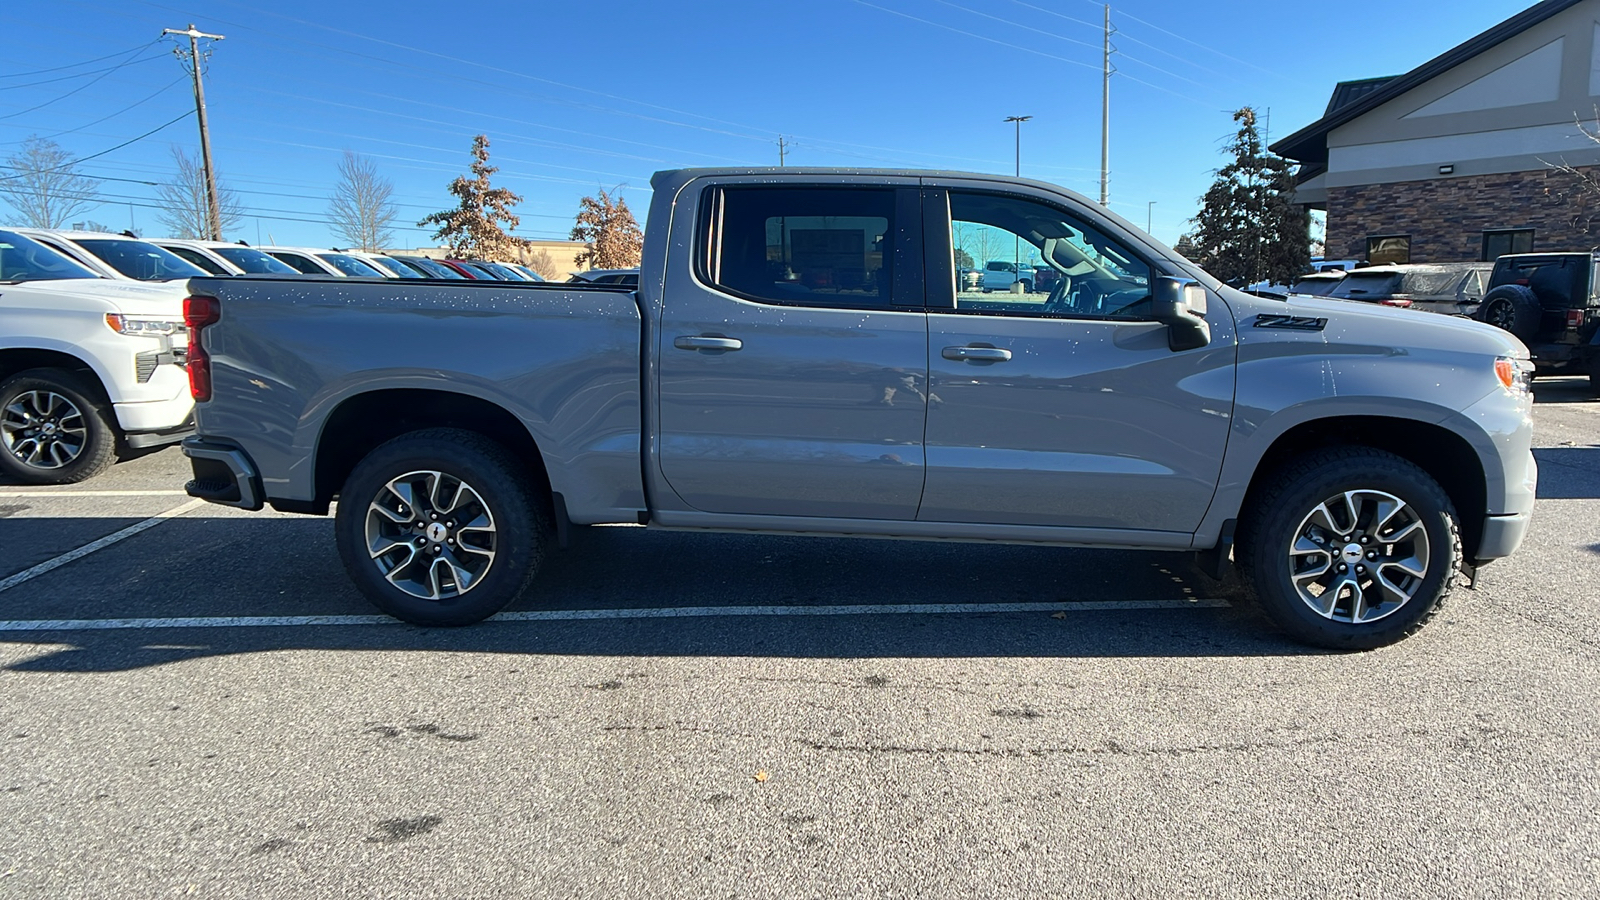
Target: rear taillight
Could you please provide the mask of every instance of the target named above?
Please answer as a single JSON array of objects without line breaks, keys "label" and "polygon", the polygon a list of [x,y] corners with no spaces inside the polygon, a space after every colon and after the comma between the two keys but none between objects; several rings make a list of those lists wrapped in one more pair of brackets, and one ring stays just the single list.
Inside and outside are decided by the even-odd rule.
[{"label": "rear taillight", "polygon": [[1585,315],[1585,310],[1581,309],[1569,309],[1567,312],[1567,326],[1573,328],[1580,328],[1583,323]]},{"label": "rear taillight", "polygon": [[207,402],[212,397],[212,384],[210,359],[202,344],[202,332],[205,327],[220,320],[220,305],[216,298],[204,296],[191,296],[184,300],[184,321],[189,330],[189,343],[186,366],[189,378],[192,398],[197,402]]},{"label": "rear taillight", "polygon": [[1381,301],[1381,305],[1404,308],[1411,307],[1413,300],[1401,297],[1391,297]]}]

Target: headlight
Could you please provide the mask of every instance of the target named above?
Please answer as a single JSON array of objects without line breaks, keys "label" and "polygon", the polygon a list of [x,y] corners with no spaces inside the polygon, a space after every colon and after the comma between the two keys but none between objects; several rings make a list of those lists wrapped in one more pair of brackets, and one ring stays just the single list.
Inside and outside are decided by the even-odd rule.
[{"label": "headlight", "polygon": [[1494,364],[1495,373],[1503,388],[1515,396],[1525,396],[1529,393],[1531,380],[1535,368],[1531,360],[1497,357]]},{"label": "headlight", "polygon": [[174,319],[155,317],[130,316],[118,314],[105,314],[105,323],[113,330],[124,335],[137,336],[171,336],[185,330],[185,325],[182,319]]}]

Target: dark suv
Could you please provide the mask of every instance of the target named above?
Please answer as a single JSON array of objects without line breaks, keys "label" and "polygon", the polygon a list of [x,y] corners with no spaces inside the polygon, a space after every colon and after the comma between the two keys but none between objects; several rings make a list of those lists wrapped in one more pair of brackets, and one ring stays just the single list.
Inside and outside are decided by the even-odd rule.
[{"label": "dark suv", "polygon": [[1600,258],[1591,253],[1538,253],[1500,256],[1495,264],[1487,291],[1474,317],[1514,334],[1530,348],[1539,374],[1589,374],[1591,385],[1600,391],[1600,310]]}]

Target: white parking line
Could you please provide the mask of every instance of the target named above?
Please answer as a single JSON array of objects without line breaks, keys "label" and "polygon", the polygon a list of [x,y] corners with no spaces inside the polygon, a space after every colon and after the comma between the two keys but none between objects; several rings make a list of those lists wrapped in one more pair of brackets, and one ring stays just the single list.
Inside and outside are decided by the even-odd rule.
[{"label": "white parking line", "polygon": [[90,490],[86,491],[66,490],[59,491],[25,490],[0,490],[0,498],[12,497],[31,498],[54,497],[95,498],[152,496],[187,496],[184,490]]},{"label": "white parking line", "polygon": [[0,581],[0,593],[120,541],[154,527],[171,518],[204,504],[204,500],[196,499],[125,528],[4,579]]},{"label": "white parking line", "polygon": [[[971,614],[1031,612],[1061,614],[1090,611],[1223,608],[1231,605],[1226,600],[1197,598],[1185,600],[1147,600],[1016,603],[919,604],[796,606],[742,606],[514,611],[498,614],[490,622],[520,623],[525,622],[722,617]],[[400,621],[384,615],[331,615],[323,616],[196,617],[36,620],[0,620],[0,632],[123,630],[132,629],[345,626],[368,625],[404,625]]]}]

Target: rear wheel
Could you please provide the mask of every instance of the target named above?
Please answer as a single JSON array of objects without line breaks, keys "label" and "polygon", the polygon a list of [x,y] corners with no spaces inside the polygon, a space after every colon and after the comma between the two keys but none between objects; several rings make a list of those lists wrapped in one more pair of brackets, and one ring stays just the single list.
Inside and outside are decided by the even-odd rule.
[{"label": "rear wheel", "polygon": [[1520,285],[1503,285],[1490,291],[1481,302],[1478,315],[1481,320],[1512,334],[1525,342],[1532,340],[1538,332],[1542,317],[1542,309],[1534,293],[1530,288]]},{"label": "rear wheel", "polygon": [[63,369],[39,368],[18,373],[0,383],[0,472],[26,484],[63,484],[80,482],[103,472],[115,462],[116,433],[109,406],[79,374]]},{"label": "rear wheel", "polygon": [[1457,516],[1449,497],[1428,474],[1410,462],[1383,451],[1354,447],[1332,449],[1304,456],[1272,475],[1242,523],[1238,545],[1242,568],[1263,611],[1287,633],[1301,641],[1321,647],[1358,650],[1388,645],[1415,633],[1438,611],[1453,585],[1462,557]]},{"label": "rear wheel", "polygon": [[357,465],[341,491],[336,514],[337,543],[347,572],[366,597],[383,612],[415,625],[463,626],[486,619],[511,604],[536,574],[543,558],[548,521],[523,471],[501,446],[475,433],[456,429],[432,429],[404,435],[379,446]]}]

